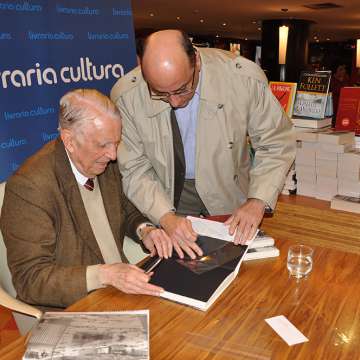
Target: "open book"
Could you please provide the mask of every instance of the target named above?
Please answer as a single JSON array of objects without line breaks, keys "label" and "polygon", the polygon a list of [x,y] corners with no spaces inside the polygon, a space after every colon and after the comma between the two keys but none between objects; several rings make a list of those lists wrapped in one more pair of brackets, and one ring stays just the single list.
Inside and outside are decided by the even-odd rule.
[{"label": "open book", "polygon": [[[233,241],[233,237],[228,234],[228,227],[221,223],[213,221],[196,218],[188,217],[192,222],[193,228],[199,235],[197,242],[204,252],[203,256],[193,260],[189,258],[180,259],[174,256],[170,259],[163,259],[155,269],[150,283],[163,287],[165,291],[160,295],[164,298],[191,306],[200,310],[205,311],[209,308],[237,276],[242,261],[248,249],[248,245],[234,245]],[[151,259],[143,265],[143,268],[148,268],[150,263],[155,259]]]},{"label": "open book", "polygon": [[149,359],[149,310],[141,311],[101,312],[46,312],[32,331],[23,360],[45,359],[81,359],[85,360],[98,359],[113,360],[111,359],[145,360]]}]

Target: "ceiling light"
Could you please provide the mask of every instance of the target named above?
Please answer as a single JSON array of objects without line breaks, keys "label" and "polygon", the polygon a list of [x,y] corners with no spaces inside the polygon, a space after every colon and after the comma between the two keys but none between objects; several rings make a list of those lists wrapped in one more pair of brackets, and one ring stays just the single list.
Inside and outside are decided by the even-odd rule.
[{"label": "ceiling light", "polygon": [[319,39],[316,39],[316,42],[319,42]]},{"label": "ceiling light", "polygon": [[257,24],[257,22],[258,21],[254,20],[253,19],[252,24]]},{"label": "ceiling light", "polygon": [[228,24],[225,22],[221,24],[223,25],[221,26],[226,26]]},{"label": "ceiling light", "polygon": [[179,20],[182,18],[179,16],[177,16],[176,19]]},{"label": "ceiling light", "polygon": [[216,38],[219,38],[220,37],[217,33],[216,36]]},{"label": "ceiling light", "polygon": [[203,23],[204,21],[204,19],[200,19],[200,22]]},{"label": "ceiling light", "polygon": [[326,38],[327,41],[330,41],[330,38]]},{"label": "ceiling light", "polygon": [[150,15],[149,13],[150,17],[154,17],[154,13],[150,13]]},{"label": "ceiling light", "polygon": [[258,27],[257,30],[261,31],[261,27]]},{"label": "ceiling light", "polygon": [[249,40],[247,39],[249,38],[245,38],[245,41]]}]

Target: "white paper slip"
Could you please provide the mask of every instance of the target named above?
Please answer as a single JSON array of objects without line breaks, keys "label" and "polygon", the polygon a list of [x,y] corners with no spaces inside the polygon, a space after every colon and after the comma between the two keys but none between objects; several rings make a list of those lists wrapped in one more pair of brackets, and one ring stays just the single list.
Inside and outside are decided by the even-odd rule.
[{"label": "white paper slip", "polygon": [[309,341],[288,319],[284,315],[278,316],[266,319],[265,320],[280,337],[290,346],[301,343]]}]

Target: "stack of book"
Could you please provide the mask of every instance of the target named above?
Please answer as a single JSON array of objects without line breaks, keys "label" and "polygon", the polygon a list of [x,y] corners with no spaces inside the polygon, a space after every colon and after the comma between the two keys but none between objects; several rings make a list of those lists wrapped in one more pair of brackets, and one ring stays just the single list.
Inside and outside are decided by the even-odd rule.
[{"label": "stack of book", "polygon": [[360,197],[360,150],[356,149],[339,155],[338,164],[338,178],[339,182],[338,187],[338,194],[341,195],[353,197]]},{"label": "stack of book", "polygon": [[360,149],[360,136],[355,136],[355,143],[354,147],[358,149]]},{"label": "stack of book", "polygon": [[334,196],[338,194],[339,173],[338,162],[339,156],[344,155],[348,152],[351,152],[354,144],[354,132],[336,132],[329,129],[325,129],[320,131],[309,131],[301,133],[297,133],[298,144],[296,160],[297,194],[313,197],[324,200],[331,200]]},{"label": "stack of book", "polygon": [[329,92],[331,73],[330,71],[302,71],[300,76],[295,99],[292,121],[296,127],[307,128],[313,128],[317,129],[331,126],[333,112],[332,105],[332,98]]},{"label": "stack of book", "polygon": [[353,197],[341,195],[337,195],[332,199],[331,204],[331,208],[333,209],[351,212],[360,213],[360,197]]},{"label": "stack of book", "polygon": [[267,234],[263,230],[259,230],[255,238],[249,246],[249,248],[244,258],[244,261],[259,259],[276,257],[280,255],[279,249],[274,246],[275,242],[273,238]]},{"label": "stack of book", "polygon": [[295,162],[294,162],[291,167],[286,177],[286,179],[281,194],[285,195],[289,195],[296,194],[297,184],[296,174],[295,169]]},{"label": "stack of book", "polygon": [[[316,170],[315,165],[316,151],[317,141],[298,141],[297,144],[295,164],[297,184],[297,194],[311,197],[315,197],[316,193]],[[309,138],[316,138],[317,140],[317,135],[315,136]]]}]

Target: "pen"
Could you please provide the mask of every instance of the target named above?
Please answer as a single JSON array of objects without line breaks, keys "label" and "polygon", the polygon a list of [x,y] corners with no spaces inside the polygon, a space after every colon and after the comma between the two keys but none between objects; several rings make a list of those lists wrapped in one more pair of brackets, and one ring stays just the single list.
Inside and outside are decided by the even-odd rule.
[{"label": "pen", "polygon": [[161,262],[162,258],[160,256],[149,268],[149,269],[145,271],[146,274],[149,273]]}]

